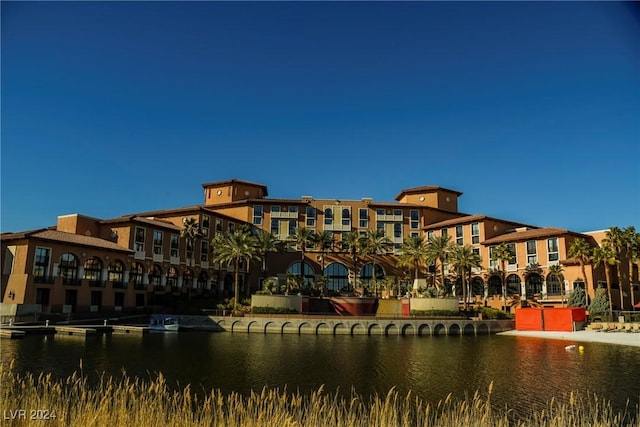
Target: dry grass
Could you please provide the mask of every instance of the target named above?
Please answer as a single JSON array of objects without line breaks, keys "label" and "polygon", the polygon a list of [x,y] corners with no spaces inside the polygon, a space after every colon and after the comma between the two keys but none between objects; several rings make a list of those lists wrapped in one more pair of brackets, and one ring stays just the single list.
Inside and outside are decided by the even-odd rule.
[{"label": "dry grass", "polygon": [[[403,397],[393,389],[383,396],[374,395],[366,399],[352,392],[350,399],[335,393],[325,393],[322,388],[308,395],[303,395],[276,389],[264,389],[246,396],[235,393],[224,395],[218,390],[204,396],[195,393],[187,386],[178,391],[170,391],[162,374],[151,380],[132,379],[123,373],[122,378],[103,377],[97,385],[91,387],[82,373],[74,374],[64,380],[55,380],[49,375],[18,375],[11,366],[0,365],[0,407],[3,411],[2,426],[42,425],[51,426],[115,426],[224,426],[236,427],[267,426],[272,427],[295,426],[325,427],[334,426],[372,427],[379,426],[440,426],[444,427],[553,426],[561,427],[578,426],[590,427],[639,426],[640,414],[637,408],[630,414],[614,413],[608,403],[594,396],[582,397],[572,393],[567,403],[551,400],[544,408],[532,412],[528,418],[516,418],[510,410],[493,410],[491,403],[492,384],[484,398],[477,391],[473,396],[461,401],[454,401],[450,396],[433,406],[410,393]],[[30,413],[36,409],[55,411],[56,419],[47,421],[30,420],[31,415],[42,416],[44,413]],[[26,409],[25,420],[14,411],[19,409]]]}]

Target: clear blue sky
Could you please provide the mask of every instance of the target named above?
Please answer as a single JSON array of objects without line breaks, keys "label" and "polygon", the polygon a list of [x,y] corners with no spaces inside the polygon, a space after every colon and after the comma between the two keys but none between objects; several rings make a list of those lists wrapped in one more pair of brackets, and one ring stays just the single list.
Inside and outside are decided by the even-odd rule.
[{"label": "clear blue sky", "polygon": [[587,2],[280,2],[1,2],[1,56],[1,231],[19,231],[53,225],[58,215],[79,213],[102,218],[203,203],[201,183],[236,178],[267,184],[271,198],[298,198],[304,195],[325,198],[392,200],[400,189],[432,184],[461,191],[460,210],[536,225],[585,231],[633,225],[640,230],[640,9],[637,3]]}]

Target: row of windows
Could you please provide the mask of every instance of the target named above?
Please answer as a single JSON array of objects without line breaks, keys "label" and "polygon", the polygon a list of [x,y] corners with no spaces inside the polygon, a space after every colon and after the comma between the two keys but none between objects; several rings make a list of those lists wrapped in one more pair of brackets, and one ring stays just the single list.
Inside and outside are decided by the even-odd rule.
[{"label": "row of windows", "polygon": [[[142,227],[136,227],[135,231],[134,248],[135,252],[145,252],[145,245],[146,229]],[[153,254],[158,255],[162,255],[164,252],[164,232],[155,230],[153,232]],[[179,257],[180,247],[180,236],[176,234],[171,234],[169,246],[171,257]],[[200,242],[200,261],[208,262],[209,243],[206,239]],[[233,223],[229,223],[229,232],[233,232],[235,228]],[[215,220],[217,225],[219,221],[221,226],[221,220]]]}]

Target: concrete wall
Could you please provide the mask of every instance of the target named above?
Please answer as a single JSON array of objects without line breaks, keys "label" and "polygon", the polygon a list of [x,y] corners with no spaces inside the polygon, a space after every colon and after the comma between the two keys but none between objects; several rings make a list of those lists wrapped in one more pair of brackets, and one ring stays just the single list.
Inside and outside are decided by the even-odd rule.
[{"label": "concrete wall", "polygon": [[410,298],[410,309],[423,311],[430,310],[437,310],[458,311],[459,307],[458,300],[457,298]]},{"label": "concrete wall", "polygon": [[302,309],[302,297],[298,295],[291,295],[287,296],[283,295],[252,295],[251,300],[251,307],[262,307],[285,308],[293,309],[301,313]]}]

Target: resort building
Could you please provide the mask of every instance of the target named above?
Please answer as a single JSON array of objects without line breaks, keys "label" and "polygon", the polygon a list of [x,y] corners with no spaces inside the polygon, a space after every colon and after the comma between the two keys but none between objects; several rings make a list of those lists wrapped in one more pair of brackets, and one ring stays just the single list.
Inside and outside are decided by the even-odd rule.
[{"label": "resort building", "polygon": [[[576,286],[586,287],[581,268],[577,261],[568,257],[568,250],[575,239],[582,238],[592,247],[599,246],[605,232],[580,233],[554,228],[543,228],[496,218],[458,212],[458,202],[461,192],[435,186],[421,186],[400,191],[393,202],[374,201],[370,197],[353,200],[322,199],[306,196],[296,199],[269,198],[266,185],[234,179],[203,184],[204,203],[186,207],[138,213],[109,219],[99,219],[77,214],[60,216],[54,226],[45,229],[1,234],[3,260],[1,284],[2,304],[49,313],[60,313],[137,310],[161,303],[168,297],[183,294],[196,298],[202,294],[221,298],[233,296],[234,266],[212,263],[211,241],[215,235],[243,228],[257,228],[270,232],[282,240],[290,240],[298,228],[304,227],[317,232],[330,231],[334,244],[328,248],[307,248],[303,258],[296,250],[270,255],[267,272],[258,265],[240,265],[241,294],[247,296],[260,289],[267,276],[283,285],[294,276],[310,287],[322,282],[327,291],[351,290],[369,282],[374,274],[384,296],[396,296],[399,289],[411,289],[414,284],[412,271],[398,266],[397,255],[407,237],[449,236],[453,243],[470,246],[482,258],[482,267],[472,271],[470,298],[481,304],[509,310],[519,305],[561,306]],[[380,229],[393,242],[387,254],[356,257],[347,251],[343,239],[350,232],[363,233]],[[621,262],[620,267],[633,286],[621,289],[615,276],[609,279],[618,292],[611,292],[614,309],[631,308],[631,301],[639,302],[637,263]],[[604,267],[588,264],[585,268],[589,296],[594,296],[596,286],[606,284]],[[507,244],[514,256],[503,272],[491,256],[495,246]],[[461,296],[461,279],[445,264],[445,285],[454,295]],[[435,282],[440,267],[426,265],[419,273],[419,284],[426,286]],[[189,220],[197,225],[199,234],[191,240],[183,232]],[[563,266],[563,279],[558,278],[549,268],[559,264]],[[507,291],[502,287],[503,273]]]}]

